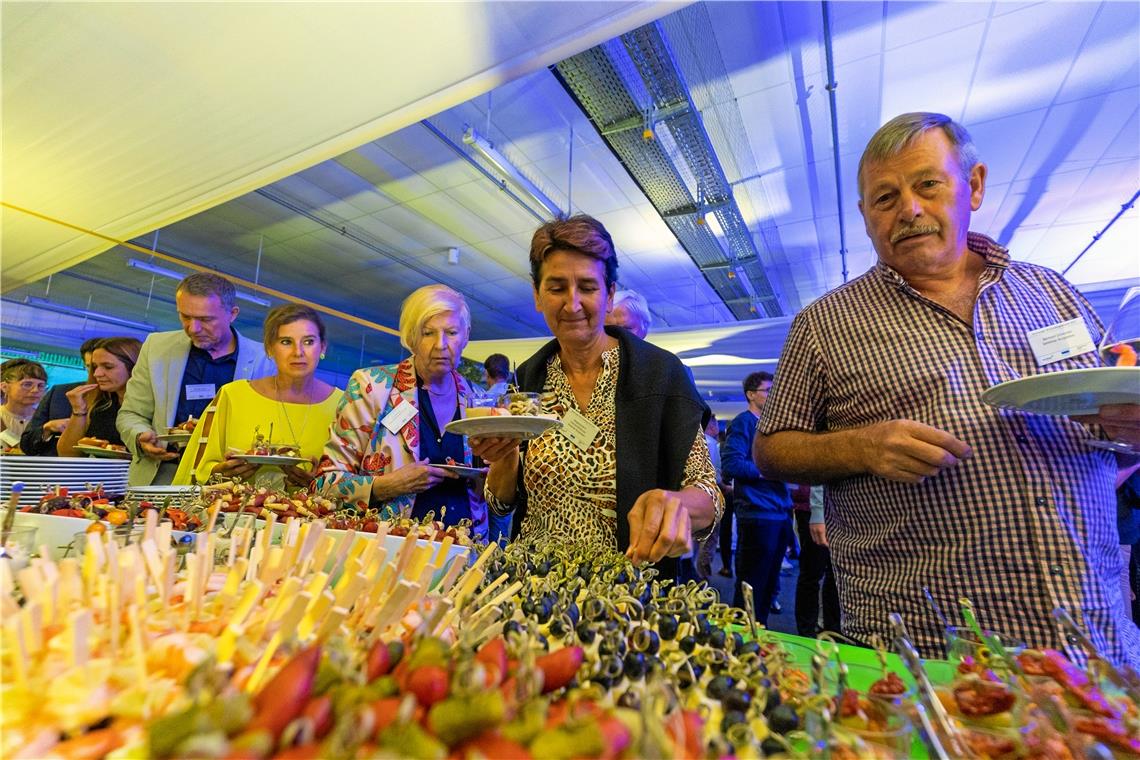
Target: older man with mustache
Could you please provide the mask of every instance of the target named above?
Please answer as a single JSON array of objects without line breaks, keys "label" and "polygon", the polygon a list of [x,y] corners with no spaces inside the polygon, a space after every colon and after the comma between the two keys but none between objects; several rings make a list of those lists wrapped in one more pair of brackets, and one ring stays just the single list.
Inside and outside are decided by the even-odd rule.
[{"label": "older man with mustache", "polygon": [[[954,619],[960,597],[971,599],[984,626],[1033,645],[1064,649],[1081,660],[1051,612],[1065,606],[1094,642],[1115,662],[1140,665],[1140,634],[1130,620],[1121,595],[1113,484],[1118,469],[1112,455],[1087,444],[1108,434],[1135,443],[1139,406],[1102,407],[1099,417],[1076,420],[993,408],[980,401],[985,388],[1016,377],[1100,365],[1094,346],[1104,328],[1085,299],[1056,272],[1012,259],[1004,247],[969,229],[970,215],[982,204],[987,173],[965,129],[942,114],[912,113],[893,118],[872,137],[859,165],[860,209],[879,261],[868,273],[814,301],[793,323],[753,447],[757,466],[771,479],[826,484],[826,529],[840,593],[844,632],[863,643],[890,636],[888,613],[899,611],[924,655],[942,654],[943,631],[923,589]],[[1088,351],[1058,359],[1034,353],[1026,334],[1063,324],[1088,334]]]}]

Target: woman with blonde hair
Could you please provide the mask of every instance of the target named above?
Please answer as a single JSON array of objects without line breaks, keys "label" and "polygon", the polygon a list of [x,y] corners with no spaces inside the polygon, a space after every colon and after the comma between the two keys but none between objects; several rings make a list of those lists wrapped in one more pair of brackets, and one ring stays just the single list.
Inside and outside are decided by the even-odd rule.
[{"label": "woman with blonde hair", "polygon": [[450,525],[469,518],[476,536],[485,533],[486,511],[478,486],[434,465],[451,463],[471,465],[471,453],[464,437],[445,432],[446,423],[463,417],[472,389],[456,370],[470,334],[470,312],[462,295],[443,285],[429,285],[414,291],[402,304],[400,320],[401,343],[412,355],[398,363],[358,369],[350,379],[320,464],[315,489],[328,498],[342,499],[360,509],[378,508],[384,518],[403,514],[422,519],[430,510]]},{"label": "woman with blonde hair", "polygon": [[123,442],[116,427],[116,418],[124,396],[127,383],[137,362],[142,343],[138,340],[130,337],[111,337],[97,341],[91,351],[91,363],[89,369],[94,382],[79,385],[67,391],[65,395],[71,405],[71,415],[56,445],[58,455],[64,457],[81,455],[74,447],[80,443],[97,446],[109,445],[123,447]]},{"label": "woman with blonde hair", "polygon": [[[270,376],[248,380],[237,380],[222,386],[216,397],[212,416],[196,428],[187,450],[198,455],[185,455],[173,482],[177,484],[189,483],[192,471],[199,482],[205,483],[215,476],[259,481],[273,487],[307,488],[313,479],[313,471],[343,392],[317,378],[315,373],[327,347],[325,327],[318,313],[309,307],[290,303],[274,307],[265,318],[263,336],[266,353],[276,365],[276,372]],[[260,466],[233,455],[248,453],[259,434],[268,445],[289,447],[309,463],[284,466]]]}]

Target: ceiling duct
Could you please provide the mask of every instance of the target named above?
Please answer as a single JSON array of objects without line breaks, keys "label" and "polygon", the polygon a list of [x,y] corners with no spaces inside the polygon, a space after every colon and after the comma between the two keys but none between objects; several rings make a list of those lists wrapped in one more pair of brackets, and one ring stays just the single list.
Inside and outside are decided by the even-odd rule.
[{"label": "ceiling duct", "polygon": [[668,48],[659,24],[655,22],[621,36],[620,41],[597,46],[556,64],[553,71],[590,119],[737,320],[783,316],[783,310],[762,264],[761,259],[681,73]]}]

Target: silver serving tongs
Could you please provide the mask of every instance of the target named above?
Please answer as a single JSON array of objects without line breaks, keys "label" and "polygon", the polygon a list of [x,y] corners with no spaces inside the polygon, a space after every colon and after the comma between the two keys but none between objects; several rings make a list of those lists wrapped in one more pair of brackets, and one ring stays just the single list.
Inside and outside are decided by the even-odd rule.
[{"label": "silver serving tongs", "polygon": [[756,618],[753,587],[747,582],[741,582],[741,588],[745,611],[746,611],[753,640],[757,640],[758,636],[758,626]]},{"label": "silver serving tongs", "polygon": [[1136,704],[1140,704],[1140,676],[1131,668],[1126,666],[1124,671],[1120,670],[1102,656],[1097,648],[1079,627],[1065,607],[1056,607],[1053,612],[1053,616],[1065,629],[1068,635],[1077,641],[1090,658],[1098,661],[1099,668],[1111,682],[1126,693]]},{"label": "silver serving tongs", "polygon": [[[952,757],[968,757],[956,727],[940,701],[922,665],[921,659],[911,641],[902,618],[896,611],[888,616],[894,635],[894,643],[903,663],[917,684],[917,713],[923,730],[919,732],[932,757],[942,760],[948,760]],[[940,736],[945,738],[948,746],[943,746]]]}]

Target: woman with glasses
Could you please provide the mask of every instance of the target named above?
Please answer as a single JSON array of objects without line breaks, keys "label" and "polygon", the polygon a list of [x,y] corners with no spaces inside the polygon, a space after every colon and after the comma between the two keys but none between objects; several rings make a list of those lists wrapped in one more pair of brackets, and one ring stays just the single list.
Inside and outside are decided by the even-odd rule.
[{"label": "woman with glasses", "polygon": [[43,366],[36,362],[27,359],[17,358],[0,363],[0,389],[3,395],[3,402],[0,406],[0,453],[19,452],[19,439],[30,421],[45,391],[47,376]]}]

